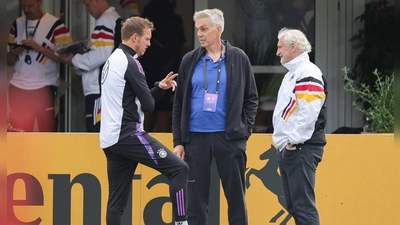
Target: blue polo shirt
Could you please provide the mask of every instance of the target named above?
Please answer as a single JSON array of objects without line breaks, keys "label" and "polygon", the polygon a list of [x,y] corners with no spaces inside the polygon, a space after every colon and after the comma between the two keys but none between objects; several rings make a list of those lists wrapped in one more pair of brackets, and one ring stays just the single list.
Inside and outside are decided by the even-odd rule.
[{"label": "blue polo shirt", "polygon": [[218,65],[219,59],[215,62],[207,55],[200,58],[195,67],[192,79],[191,106],[189,126],[190,132],[218,132],[225,131],[226,105],[227,100],[226,93],[226,75],[225,52],[221,59],[221,67],[219,91],[217,103],[215,112],[204,111],[203,109],[205,92],[204,85],[203,62],[203,57],[206,59],[206,69],[208,89],[207,93],[216,94],[216,88],[218,69]]}]

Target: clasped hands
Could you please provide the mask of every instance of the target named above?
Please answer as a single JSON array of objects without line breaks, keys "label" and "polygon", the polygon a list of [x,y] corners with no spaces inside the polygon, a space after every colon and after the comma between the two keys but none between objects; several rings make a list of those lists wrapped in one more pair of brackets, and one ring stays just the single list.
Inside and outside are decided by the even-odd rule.
[{"label": "clasped hands", "polygon": [[172,88],[172,92],[173,90],[174,92],[177,85],[177,83],[174,79],[179,75],[176,73],[171,72],[167,74],[167,75],[164,79],[159,82],[159,87],[164,90],[166,90]]}]

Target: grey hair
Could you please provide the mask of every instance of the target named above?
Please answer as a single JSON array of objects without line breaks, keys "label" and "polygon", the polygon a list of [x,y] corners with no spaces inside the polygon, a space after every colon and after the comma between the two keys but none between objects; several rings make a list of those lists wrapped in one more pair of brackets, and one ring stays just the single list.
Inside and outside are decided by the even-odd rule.
[{"label": "grey hair", "polygon": [[221,34],[224,30],[224,19],[223,12],[219,9],[216,8],[212,9],[207,9],[200,11],[194,12],[193,19],[195,23],[198,19],[205,18],[210,18],[210,21],[213,27],[221,26],[222,28]]},{"label": "grey hair", "polygon": [[288,46],[291,44],[295,44],[301,53],[306,52],[308,53],[311,52],[312,48],[310,43],[304,34],[304,33],[299,30],[295,29],[292,29],[284,27],[279,31],[278,35],[278,39],[280,39],[283,35],[283,41],[286,46]]}]

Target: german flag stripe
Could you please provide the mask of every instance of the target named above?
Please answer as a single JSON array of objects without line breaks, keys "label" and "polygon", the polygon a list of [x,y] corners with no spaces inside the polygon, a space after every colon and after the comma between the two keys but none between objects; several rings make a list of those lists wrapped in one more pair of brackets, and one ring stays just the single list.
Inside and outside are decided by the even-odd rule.
[{"label": "german flag stripe", "polygon": [[292,113],[297,107],[297,103],[296,100],[292,99],[287,108],[285,109],[283,117],[284,120],[287,120]]},{"label": "german flag stripe", "polygon": [[102,32],[100,33],[95,34],[95,32],[92,36],[92,39],[96,40],[101,39],[110,40],[114,40],[114,35],[112,35],[105,33]]},{"label": "german flag stripe", "polygon": [[13,36],[8,36],[8,38],[7,42],[10,43],[14,43],[15,41],[15,37]]},{"label": "german flag stripe", "polygon": [[310,94],[306,93],[304,94],[296,94],[296,98],[299,99],[303,99],[309,103],[316,100],[325,99],[326,97],[327,96],[323,93],[319,94]]},{"label": "german flag stripe", "polygon": [[10,35],[13,35],[15,38],[17,36],[16,23],[16,21],[14,21],[10,29]]},{"label": "german flag stripe", "polygon": [[[40,61],[39,62],[43,61],[44,56],[45,57],[42,53],[38,52],[38,54],[36,58],[36,61]],[[44,43],[41,44],[43,45],[41,46],[46,47],[46,44]]]},{"label": "german flag stripe", "polygon": [[295,90],[295,94],[297,99],[304,99],[305,101],[310,102],[321,99],[325,99],[326,97],[324,87],[322,81],[317,79],[313,77],[306,77],[296,82]]},{"label": "german flag stripe", "polygon": [[59,27],[60,25],[64,25],[63,24],[61,20],[57,20],[53,25],[49,31],[46,36],[46,39],[51,40],[52,43],[54,43],[53,40],[54,36],[52,35],[55,35],[54,32],[58,26]]},{"label": "german flag stripe", "polygon": [[298,106],[297,102],[289,112],[286,118],[283,119],[286,121],[287,121],[298,107]]},{"label": "german flag stripe", "polygon": [[16,21],[14,21],[10,29],[10,32],[8,36],[8,43],[13,43],[15,42],[15,38],[17,35],[16,25]]},{"label": "german flag stripe", "polygon": [[311,83],[307,83],[309,84],[304,84],[296,85],[295,90],[295,92],[302,92],[306,91],[311,92],[324,92],[324,88],[322,86],[313,84]]},{"label": "german flag stripe", "polygon": [[91,47],[92,46],[97,48],[102,47],[114,46],[114,43],[112,42],[101,41],[98,41],[91,43]]},{"label": "german flag stripe", "polygon": [[323,86],[323,85],[322,81],[317,79],[313,77],[306,77],[296,82],[296,86],[297,84],[306,83],[315,83],[320,85]]},{"label": "german flag stripe", "polygon": [[72,40],[71,36],[67,35],[63,36],[62,36],[55,38],[55,39],[54,43],[57,44],[65,42],[72,42]]},{"label": "german flag stripe", "polygon": [[43,65],[46,63],[49,58],[45,57],[45,59],[40,63]]},{"label": "german flag stripe", "polygon": [[111,29],[105,26],[96,26],[93,32],[94,33],[101,33],[101,32],[113,34],[114,33],[113,29]]}]

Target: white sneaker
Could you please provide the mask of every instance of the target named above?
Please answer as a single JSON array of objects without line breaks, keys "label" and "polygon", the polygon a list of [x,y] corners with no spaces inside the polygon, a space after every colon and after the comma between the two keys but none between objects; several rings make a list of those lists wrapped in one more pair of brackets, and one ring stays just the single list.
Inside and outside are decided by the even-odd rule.
[{"label": "white sneaker", "polygon": [[176,221],[175,224],[176,225],[188,225],[188,222],[186,221],[178,221],[180,222]]}]

